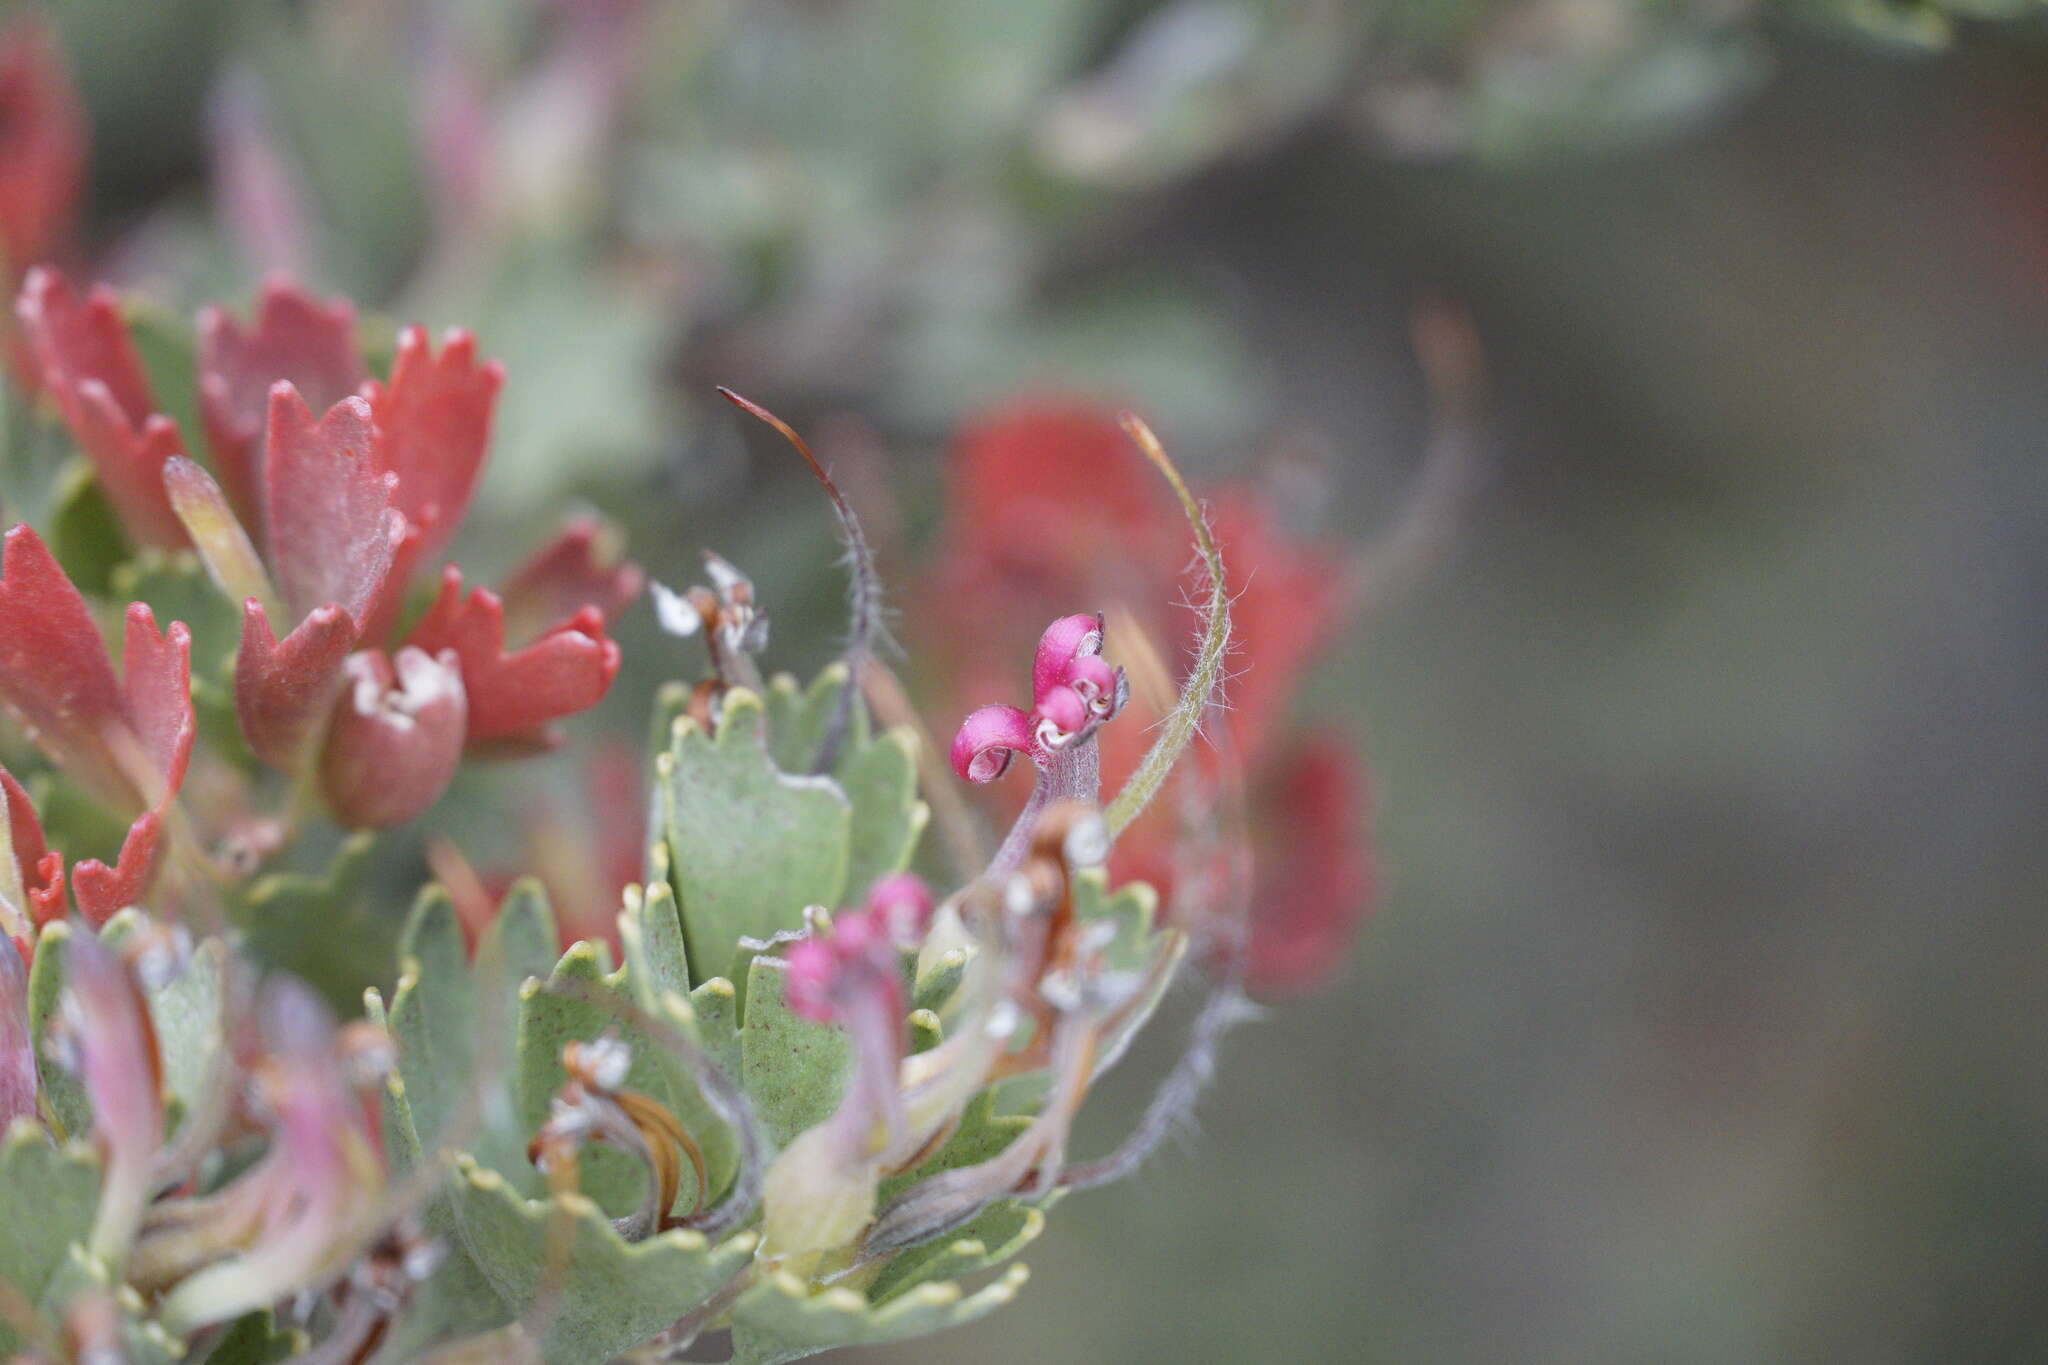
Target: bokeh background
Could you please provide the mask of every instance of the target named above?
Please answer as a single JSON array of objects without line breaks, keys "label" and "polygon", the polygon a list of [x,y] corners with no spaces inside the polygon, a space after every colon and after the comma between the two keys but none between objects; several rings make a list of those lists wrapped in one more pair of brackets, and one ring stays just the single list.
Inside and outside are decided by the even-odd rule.
[{"label": "bokeh background", "polygon": [[[1128,404],[1145,413],[1200,480],[1290,481],[1303,533],[1364,542],[1401,516],[1435,420],[1410,330],[1418,305],[1463,308],[1484,352],[1488,419],[1464,516],[1426,572],[1332,639],[1300,689],[1298,716],[1347,735],[1372,772],[1376,909],[1336,981],[1233,1037],[1198,1125],[1132,1183],[1068,1201],[1034,1252],[1023,1304],[958,1334],[857,1358],[878,1361],[2027,1361],[2048,1358],[2048,631],[2048,385],[2048,32],[2030,3],[1208,0],[646,0],[333,0],[323,5],[67,0],[48,5],[92,121],[88,211],[73,253],[82,268],[188,309],[284,268],[392,317],[473,326],[510,371],[491,467],[460,551],[483,578],[575,504],[616,517],[654,576],[687,582],[705,544],[747,567],[774,606],[779,662],[804,672],[831,654],[840,588],[828,521],[799,468],[711,398],[727,382],[817,432],[884,541],[901,602],[913,602],[943,536],[954,434],[1020,393]],[[576,736],[639,735],[652,687],[684,665],[644,611],[621,627],[630,660],[609,706]],[[1113,1142],[1170,1056],[1182,1001],[1089,1114],[1083,1144]],[[483,861],[516,856],[500,819],[448,831]],[[898,661],[913,688],[947,662]]]}]

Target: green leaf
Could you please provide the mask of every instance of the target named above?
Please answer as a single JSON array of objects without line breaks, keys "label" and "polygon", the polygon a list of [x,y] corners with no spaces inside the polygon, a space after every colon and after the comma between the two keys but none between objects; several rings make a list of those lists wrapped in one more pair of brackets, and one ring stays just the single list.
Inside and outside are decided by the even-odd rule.
[{"label": "green leaf", "polygon": [[796,1134],[824,1120],[837,1107],[852,1064],[852,1042],[842,1030],[796,1017],[787,1007],[784,992],[785,966],[780,960],[764,956],[753,959],[745,1018],[741,1033],[741,1076],[765,1132],[777,1147],[787,1144]]},{"label": "green leaf", "polygon": [[344,840],[327,870],[322,874],[278,873],[259,879],[242,895],[239,916],[248,952],[264,966],[298,975],[317,989],[342,1018],[360,1013],[364,987],[387,984],[392,978],[400,920],[370,904],[364,886],[374,835],[363,831]]},{"label": "green leaf", "polygon": [[[97,1206],[100,1179],[98,1164],[84,1144],[54,1146],[36,1123],[22,1118],[0,1137],[0,1229],[0,1282],[31,1304],[41,1303],[66,1261],[70,1247],[88,1236]],[[6,1316],[0,1314],[0,1356],[21,1349],[24,1344]]]},{"label": "green leaf", "polygon": [[82,459],[70,466],[62,476],[51,509],[47,541],[54,556],[81,591],[100,596],[109,595],[112,573],[128,553],[127,540],[112,506],[88,466]]},{"label": "green leaf", "polygon": [[1157,892],[1143,881],[1130,881],[1110,892],[1106,868],[1090,867],[1077,871],[1072,878],[1073,911],[1077,920],[1109,922],[1115,926],[1117,932],[1105,951],[1105,965],[1113,971],[1141,971],[1151,956],[1154,923],[1158,904]]},{"label": "green leaf", "polygon": [[886,1206],[909,1187],[940,1172],[984,1162],[998,1155],[1031,1124],[1029,1115],[998,1112],[995,1089],[982,1090],[965,1108],[955,1133],[940,1150],[917,1167],[885,1179],[878,1190],[878,1205]]},{"label": "green leaf", "polygon": [[[855,702],[849,729],[832,775],[851,806],[848,868],[840,904],[857,904],[878,877],[906,868],[929,818],[929,808],[916,797],[917,736],[906,727],[873,736],[864,704]],[[766,698],[771,757],[785,773],[807,774],[821,746],[840,697],[849,685],[849,671],[843,662],[827,666],[805,691],[800,692],[793,677],[782,673],[769,682]]]},{"label": "green leaf", "polygon": [[170,417],[177,423],[186,454],[197,456],[193,443],[200,439],[196,332],[191,322],[147,296],[133,295],[123,297],[121,311],[145,373],[157,411]]},{"label": "green leaf", "polygon": [[687,997],[690,991],[687,955],[672,888],[664,881],[650,884],[646,889],[628,885],[618,922],[621,944],[633,997],[643,1010],[654,1011],[665,994]]},{"label": "green leaf", "polygon": [[69,1245],[42,1297],[40,1306],[45,1319],[54,1323],[64,1321],[70,1303],[87,1293],[111,1300],[117,1312],[123,1365],[173,1365],[186,1350],[154,1322],[143,1319],[147,1307],[134,1289],[118,1282],[105,1262],[89,1254],[80,1244]]},{"label": "green leaf", "polygon": [[851,1288],[839,1287],[813,1293],[795,1276],[780,1272],[750,1289],[736,1303],[733,1314],[733,1365],[777,1365],[838,1347],[880,1345],[968,1323],[1011,1301],[1028,1276],[1020,1264],[974,1294],[964,1296],[957,1282],[919,1284],[886,1303],[874,1305]]},{"label": "green leaf", "polygon": [[846,881],[851,813],[845,796],[830,779],[786,776],[772,762],[762,734],[763,706],[755,694],[735,687],[726,694],[719,731],[715,739],[686,717],[675,722],[671,747],[656,764],[671,867],[691,969],[699,978],[739,972],[747,954],[737,946],[741,936],[767,940],[779,931],[798,928],[806,905],[835,905]]},{"label": "green leaf", "polygon": [[45,925],[38,939],[28,986],[28,1010],[41,1090],[45,1104],[62,1129],[62,1136],[81,1140],[91,1133],[92,1108],[80,1080],[51,1059],[47,1038],[58,1016],[65,980],[65,957],[72,926],[59,920]]},{"label": "green leaf", "polygon": [[671,1230],[630,1245],[620,1238],[590,1198],[570,1193],[545,1201],[522,1199],[495,1173],[459,1159],[452,1197],[463,1248],[502,1301],[522,1316],[544,1359],[554,1365],[593,1365],[645,1341],[708,1300],[750,1262],[757,1238],[745,1231],[715,1246],[694,1230]]},{"label": "green leaf", "polygon": [[878,1305],[907,1293],[919,1284],[956,1279],[985,1270],[1014,1257],[1043,1231],[1046,1221],[1041,1209],[1012,1199],[991,1206],[949,1237],[908,1249],[893,1257],[868,1290],[869,1301]]},{"label": "green leaf", "polygon": [[[598,944],[575,944],[563,956],[548,984],[574,982],[576,990],[618,1000],[623,1008],[612,1011],[593,1001],[555,993],[531,981],[522,992],[519,1026],[519,1110],[524,1132],[531,1133],[546,1120],[551,1100],[567,1079],[560,1058],[565,1043],[589,1041],[612,1030],[631,1048],[632,1062],[624,1085],[647,1094],[670,1111],[696,1141],[705,1159],[708,1189],[701,1198],[707,1203],[726,1187],[737,1166],[737,1144],[700,1093],[686,1065],[633,1021],[626,969],[606,977]],[[643,1161],[615,1148],[594,1143],[584,1148],[578,1161],[580,1189],[614,1217],[630,1212],[641,1200],[649,1176]],[[696,1042],[695,1019],[672,991],[649,1012],[690,1041]],[[693,1169],[686,1161],[675,1208],[686,1211],[700,1202]]]},{"label": "green leaf", "polygon": [[292,1358],[306,1349],[308,1342],[305,1333],[295,1328],[279,1328],[271,1312],[266,1310],[247,1314],[237,1321],[204,1358],[204,1365],[274,1365]]}]

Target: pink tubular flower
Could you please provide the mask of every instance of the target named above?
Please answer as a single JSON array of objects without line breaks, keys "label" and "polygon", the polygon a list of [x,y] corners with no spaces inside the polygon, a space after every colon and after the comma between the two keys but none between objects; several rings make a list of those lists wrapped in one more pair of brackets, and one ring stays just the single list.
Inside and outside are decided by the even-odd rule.
[{"label": "pink tubular flower", "polygon": [[[93,794],[121,811],[140,809],[114,868],[90,859],[73,868],[73,886],[81,912],[96,925],[143,894],[157,866],[163,819],[184,778],[197,726],[190,695],[190,636],[180,622],[159,633],[149,607],[134,602],[126,612],[123,674],[118,678],[82,597],[32,530],[21,525],[8,532],[0,559],[0,700],[18,717],[50,759]],[[9,791],[10,830],[24,830],[15,808],[28,809],[16,786]],[[38,873],[46,894],[62,895],[57,879],[45,870]],[[30,842],[41,862],[39,830]]]},{"label": "pink tubular flower", "polygon": [[451,651],[459,659],[469,702],[469,745],[526,748],[554,743],[550,722],[589,708],[602,698],[619,670],[620,648],[606,636],[603,614],[587,606],[521,648],[507,653],[504,607],[497,595],[481,587],[465,595],[461,571],[452,565],[443,570],[441,590],[408,638],[408,643],[432,652]]},{"label": "pink tubular flower", "polygon": [[111,290],[100,286],[81,301],[60,273],[41,267],[29,272],[16,311],[42,386],[51,394],[69,430],[86,455],[129,537],[138,544],[178,549],[187,543],[185,532],[171,508],[162,483],[163,464],[183,447],[174,422],[156,412],[144,373]]},{"label": "pink tubular flower", "polygon": [[297,1288],[321,1287],[346,1268],[378,1218],[383,1172],[375,1140],[348,1077],[342,1043],[328,1010],[308,988],[287,978],[272,978],[260,1003],[260,1038],[263,1054],[257,1080],[270,1132],[270,1146],[261,1159],[218,1193],[219,1203],[249,1215],[257,1233],[245,1249],[182,1280],[159,1304],[161,1319],[181,1334],[265,1306]]},{"label": "pink tubular flower", "polygon": [[1056,754],[1085,746],[1101,723],[1114,717],[1126,699],[1127,687],[1122,670],[1111,666],[1099,657],[1104,631],[1100,615],[1079,614],[1060,618],[1045,630],[1034,657],[1034,706],[1030,712],[1006,705],[986,705],[971,713],[956,734],[949,756],[961,779],[982,784],[1002,776],[1015,753],[1026,753],[1042,772],[1052,768]]},{"label": "pink tubular flower", "polygon": [[387,828],[411,820],[438,799],[453,776],[463,750],[467,711],[461,672],[451,651],[435,658],[410,645],[389,659],[382,651],[364,651],[351,656],[343,666],[350,681],[335,709],[322,759],[322,789],[338,819],[353,827]]},{"label": "pink tubular flower", "polygon": [[218,475],[238,516],[261,537],[268,536],[261,437],[267,421],[271,388],[280,380],[290,381],[311,406],[323,411],[359,389],[366,377],[357,344],[354,308],[345,298],[321,302],[280,275],[264,282],[254,317],[246,329],[220,306],[202,308],[198,324],[198,379],[202,421]]},{"label": "pink tubular flower", "polygon": [[89,934],[75,934],[66,941],[67,989],[63,1026],[92,1107],[94,1131],[105,1172],[89,1249],[114,1267],[122,1264],[151,1194],[152,1166],[164,1136],[161,1065],[155,1034],[144,999],[124,963]]}]

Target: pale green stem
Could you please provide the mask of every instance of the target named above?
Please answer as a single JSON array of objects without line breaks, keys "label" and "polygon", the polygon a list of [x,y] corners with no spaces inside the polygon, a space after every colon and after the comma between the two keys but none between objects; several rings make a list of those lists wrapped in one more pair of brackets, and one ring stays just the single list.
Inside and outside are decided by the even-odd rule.
[{"label": "pale green stem", "polygon": [[1205,714],[1220,690],[1232,626],[1221,553],[1202,509],[1151,430],[1137,417],[1127,414],[1121,419],[1127,432],[1166,479],[1188,519],[1208,582],[1208,597],[1203,609],[1204,627],[1196,663],[1183,686],[1176,705],[1166,719],[1157,740],[1104,813],[1110,836],[1118,835],[1143,812],[1200,729]]}]

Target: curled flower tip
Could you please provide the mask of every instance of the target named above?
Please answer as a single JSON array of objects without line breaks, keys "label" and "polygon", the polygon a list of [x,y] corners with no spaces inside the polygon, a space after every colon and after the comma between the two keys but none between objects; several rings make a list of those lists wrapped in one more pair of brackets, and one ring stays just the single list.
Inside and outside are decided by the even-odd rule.
[{"label": "curled flower tip", "polygon": [[964,720],[951,745],[950,758],[956,773],[964,780],[976,783],[992,782],[1003,775],[1016,755],[1033,753],[1035,728],[1031,716],[1017,707],[1000,704],[979,707]]},{"label": "curled flower tip", "polygon": [[353,827],[387,828],[410,821],[434,803],[452,780],[465,744],[468,713],[462,675],[453,650],[443,650],[436,657],[409,645],[390,658],[377,650],[350,655],[343,668],[349,684],[336,706],[322,758],[322,788],[339,821]]}]

